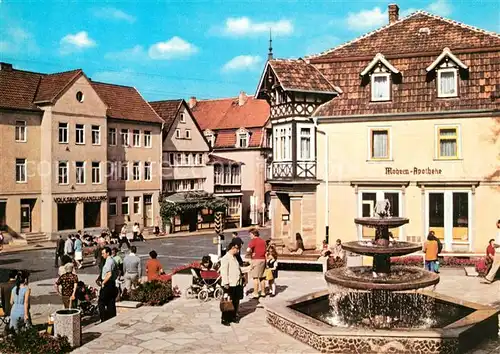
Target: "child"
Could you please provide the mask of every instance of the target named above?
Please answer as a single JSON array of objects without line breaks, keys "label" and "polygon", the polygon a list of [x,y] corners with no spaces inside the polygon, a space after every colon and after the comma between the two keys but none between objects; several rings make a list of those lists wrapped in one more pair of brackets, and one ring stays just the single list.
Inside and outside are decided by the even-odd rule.
[{"label": "child", "polygon": [[276,295],[276,285],[275,281],[278,276],[278,269],[277,271],[278,263],[277,258],[278,258],[276,250],[272,245],[267,252],[266,273],[266,278],[268,282],[270,292],[270,296],[273,297]]}]

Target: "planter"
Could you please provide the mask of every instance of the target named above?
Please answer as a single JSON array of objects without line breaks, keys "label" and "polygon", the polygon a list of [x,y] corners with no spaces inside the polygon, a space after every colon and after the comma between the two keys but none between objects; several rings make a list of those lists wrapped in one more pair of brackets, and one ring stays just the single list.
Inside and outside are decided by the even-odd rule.
[{"label": "planter", "polygon": [[68,340],[71,347],[79,347],[81,344],[81,311],[77,309],[64,309],[56,311],[55,315],[54,328],[55,335],[66,336]]}]

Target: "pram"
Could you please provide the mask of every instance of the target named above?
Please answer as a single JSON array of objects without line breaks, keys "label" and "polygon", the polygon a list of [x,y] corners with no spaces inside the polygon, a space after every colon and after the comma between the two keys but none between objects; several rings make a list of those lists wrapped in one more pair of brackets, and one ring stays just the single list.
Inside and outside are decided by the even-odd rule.
[{"label": "pram", "polygon": [[78,309],[80,309],[82,313],[82,317],[89,316],[91,317],[98,314],[97,299],[97,291],[95,288],[84,285],[86,284],[82,281],[77,282],[77,289],[75,293],[75,297],[78,304]]},{"label": "pram", "polygon": [[217,300],[221,299],[223,295],[223,289],[221,286],[221,276],[217,271],[213,270],[207,270],[195,269],[191,268],[192,276],[192,285],[187,289],[185,294],[187,298],[192,298],[197,297],[201,301],[208,301],[212,297]]}]

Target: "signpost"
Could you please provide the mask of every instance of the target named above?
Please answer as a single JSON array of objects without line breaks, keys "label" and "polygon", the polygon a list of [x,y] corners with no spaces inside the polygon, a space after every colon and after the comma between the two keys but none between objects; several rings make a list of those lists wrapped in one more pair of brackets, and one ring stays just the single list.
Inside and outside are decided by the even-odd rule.
[{"label": "signpost", "polygon": [[[221,212],[216,212],[215,217],[215,232],[217,235],[217,253],[219,258],[223,257],[222,253],[223,231],[224,224],[223,226],[223,213]],[[214,240],[215,242],[215,237]]]}]

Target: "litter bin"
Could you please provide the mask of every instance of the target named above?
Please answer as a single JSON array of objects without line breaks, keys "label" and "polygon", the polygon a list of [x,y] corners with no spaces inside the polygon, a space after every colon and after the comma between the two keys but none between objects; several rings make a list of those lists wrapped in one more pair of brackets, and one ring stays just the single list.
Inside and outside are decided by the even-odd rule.
[{"label": "litter bin", "polygon": [[66,336],[69,342],[72,347],[79,347],[81,344],[81,311],[77,309],[64,309],[56,311],[55,315],[54,328],[54,333],[57,337],[57,335]]}]

